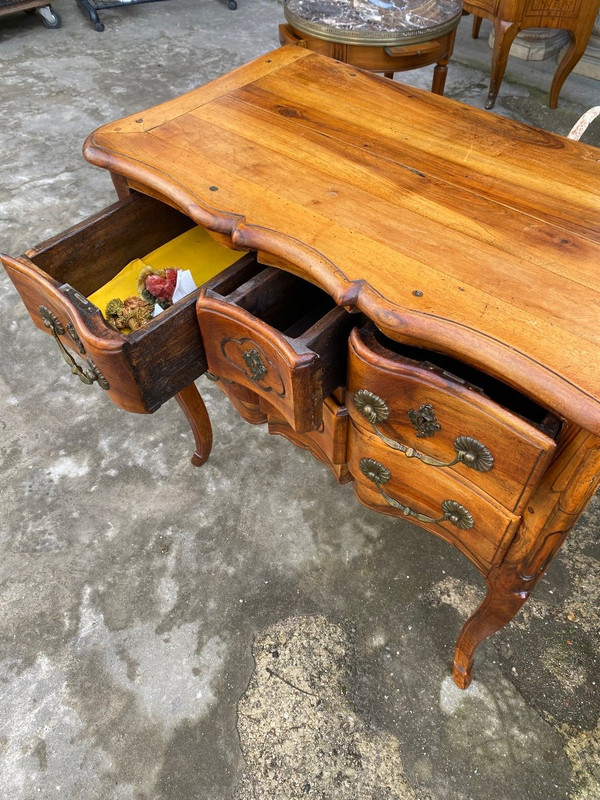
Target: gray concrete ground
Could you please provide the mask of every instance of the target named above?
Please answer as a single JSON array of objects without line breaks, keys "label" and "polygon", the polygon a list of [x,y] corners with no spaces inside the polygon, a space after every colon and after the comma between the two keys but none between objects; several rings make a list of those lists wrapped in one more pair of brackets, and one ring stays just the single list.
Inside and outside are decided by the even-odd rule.
[{"label": "gray concrete ground", "polygon": [[[235,800],[307,798],[445,800],[596,800],[600,797],[600,558],[598,502],[592,504],[524,611],[512,624],[480,648],[474,685],[462,694],[448,678],[453,642],[463,621],[483,593],[480,577],[459,553],[408,524],[370,512],[355,502],[351,486],[338,487],[327,469],[287,443],[241,421],[214,385],[199,381],[215,426],[215,448],[204,469],[189,465],[191,436],[173,400],[150,418],[120,412],[96,389],[80,385],[67,373],[50,338],[35,330],[7,278],[0,280],[2,481],[0,616],[0,797],[4,800]],[[85,163],[79,151],[86,134],[104,122],[169,98],[275,47],[282,8],[273,0],[242,0],[236,13],[217,0],[175,0],[101,12],[107,30],[97,34],[71,0],[55,0],[64,27],[46,31],[35,16],[15,15],[0,20],[0,249],[14,255],[113,201],[109,176]],[[510,62],[496,111],[565,134],[584,109],[600,102],[600,84],[572,74],[565,85],[557,112],[546,107],[554,62]],[[490,55],[485,39],[473,43],[463,19],[446,94],[481,107],[486,93]],[[428,87],[431,70],[403,74],[403,80]]]}]

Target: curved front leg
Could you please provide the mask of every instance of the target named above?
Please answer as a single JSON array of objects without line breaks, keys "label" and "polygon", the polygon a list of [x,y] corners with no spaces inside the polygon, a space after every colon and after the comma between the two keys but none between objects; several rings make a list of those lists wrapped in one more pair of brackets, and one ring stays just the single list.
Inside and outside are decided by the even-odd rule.
[{"label": "curved front leg", "polygon": [[200,466],[205,463],[209,456],[212,448],[212,429],[209,416],[203,400],[194,383],[192,383],[174,396],[183,411],[190,425],[195,441],[195,451],[191,458],[191,463],[195,466]]},{"label": "curved front leg", "polygon": [[494,22],[494,43],[492,59],[490,85],[488,97],[485,103],[485,108],[490,110],[494,106],[505,71],[511,46],[520,29],[518,23],[496,19]]},{"label": "curved front leg", "polygon": [[453,665],[453,679],[459,688],[464,689],[471,683],[474,654],[479,644],[485,639],[505,626],[518,612],[528,597],[533,587],[535,580],[526,580],[520,577],[516,567],[502,566],[489,574],[487,593],[481,604],[465,623],[457,640]]},{"label": "curved front leg", "polygon": [[564,54],[556,69],[551,86],[549,97],[549,106],[552,110],[557,108],[559,93],[566,79],[583,55],[585,51],[588,41],[588,37],[569,31],[570,37],[570,41]]}]

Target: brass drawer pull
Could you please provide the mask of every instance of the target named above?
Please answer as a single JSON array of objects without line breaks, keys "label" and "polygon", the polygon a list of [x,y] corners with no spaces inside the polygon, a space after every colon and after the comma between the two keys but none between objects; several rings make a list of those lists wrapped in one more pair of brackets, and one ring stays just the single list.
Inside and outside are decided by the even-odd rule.
[{"label": "brass drawer pull", "polygon": [[102,389],[108,390],[109,386],[108,382],[89,356],[86,358],[88,366],[84,367],[80,366],[75,360],[69,351],[60,340],[60,336],[65,335],[65,332],[69,333],[80,352],[85,354],[85,349],[73,326],[69,323],[66,331],[62,324],[58,319],[46,306],[40,305],[39,309],[44,325],[49,329],[57,344],[60,352],[63,358],[71,370],[72,374],[77,375],[82,382],[89,385],[96,381]]},{"label": "brass drawer pull", "polygon": [[407,458],[416,458],[426,464],[436,467],[449,467],[462,462],[466,467],[481,472],[486,472],[492,469],[494,462],[494,457],[487,447],[471,436],[457,436],[453,443],[457,455],[452,461],[444,462],[429,456],[384,435],[377,427],[377,423],[387,420],[389,416],[389,408],[383,399],[365,389],[356,390],[353,398],[355,407],[371,424],[375,432],[382,441],[392,449],[402,452]]},{"label": "brass drawer pull", "polygon": [[368,458],[362,458],[359,463],[360,470],[366,478],[375,484],[388,504],[400,510],[404,515],[425,523],[440,523],[446,521],[463,530],[468,530],[474,526],[474,520],[470,512],[462,505],[454,500],[444,500],[441,505],[443,515],[437,519],[417,512],[386,494],[380,486],[391,479],[391,472],[378,461]]}]

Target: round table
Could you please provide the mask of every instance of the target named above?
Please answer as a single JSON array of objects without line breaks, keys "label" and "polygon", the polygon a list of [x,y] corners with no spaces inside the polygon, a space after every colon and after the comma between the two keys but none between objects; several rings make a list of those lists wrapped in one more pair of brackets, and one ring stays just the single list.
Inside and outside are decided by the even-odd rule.
[{"label": "round table", "polygon": [[456,31],[462,12],[462,0],[285,0],[284,11],[287,23],[279,26],[280,44],[295,44],[366,70],[383,73],[391,79],[396,72],[414,69],[435,63],[432,87],[434,93],[443,94],[449,59],[452,53]]}]

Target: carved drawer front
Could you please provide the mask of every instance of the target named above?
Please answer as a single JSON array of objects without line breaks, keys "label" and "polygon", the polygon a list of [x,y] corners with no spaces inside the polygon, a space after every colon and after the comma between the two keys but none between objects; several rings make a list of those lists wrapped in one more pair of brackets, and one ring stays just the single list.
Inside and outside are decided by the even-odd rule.
[{"label": "carved drawer front", "polygon": [[297,446],[310,451],[313,456],[329,466],[339,483],[345,483],[352,480],[347,467],[347,446],[349,419],[346,407],[335,395],[330,395],[323,400],[322,423],[318,429],[301,434],[296,432],[283,418],[280,412],[266,401],[261,401],[260,405],[267,417],[269,433],[284,436]]},{"label": "carved drawer front", "polygon": [[218,278],[206,285],[198,297],[197,312],[209,370],[215,376],[244,386],[266,400],[296,432],[306,432],[319,428],[322,423],[323,398],[344,382],[346,371],[347,337],[352,324],[352,316],[336,306],[329,296],[316,287],[289,273],[265,267],[260,273],[241,285],[233,287],[224,285]]},{"label": "carved drawer front", "polygon": [[538,482],[555,448],[554,436],[559,428],[558,420],[510,388],[464,365],[434,353],[389,342],[370,325],[360,331],[355,329],[350,337],[347,405],[352,420],[359,430],[375,434],[389,454],[387,461],[408,475],[417,465],[431,483],[444,474],[454,475],[478,488],[510,510],[519,513]]},{"label": "carved drawer front", "polygon": [[208,263],[198,264],[198,274],[213,275],[234,262],[229,271],[248,275],[257,269],[254,257],[236,253],[219,245],[178,211],[152,198],[135,193],[31,250],[18,259],[2,256],[2,263],[22,298],[35,325],[53,336],[69,370],[84,383],[98,383],[117,405],[129,411],[144,413],[151,412],[188,385],[207,369],[195,312],[198,288],[137,330],[126,334],[109,327],[100,308],[87,298],[115,279],[128,265],[163,247],[188,232],[194,236],[190,258],[194,259],[197,238],[198,260],[209,252]]},{"label": "carved drawer front", "polygon": [[420,525],[434,534],[454,544],[485,574],[493,563],[500,561],[513,538],[519,523],[519,518],[451,472],[441,472],[433,478],[427,465],[417,460],[410,463],[389,449],[376,434],[359,428],[351,421],[348,444],[348,464],[354,483],[356,495],[363,504],[377,511],[405,518]]}]

